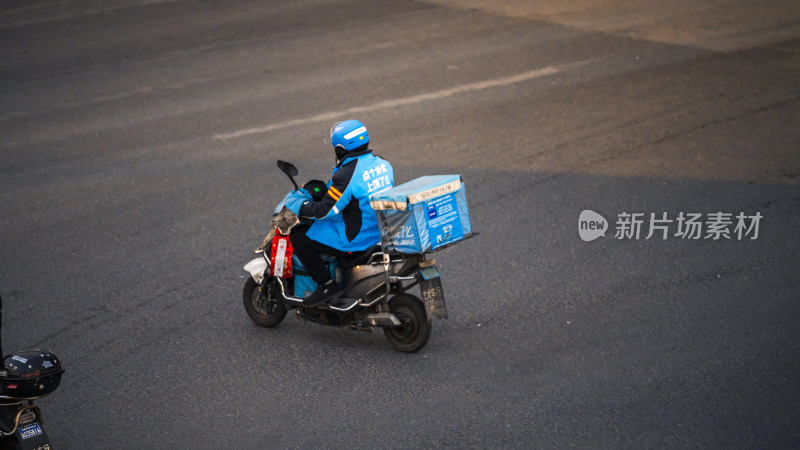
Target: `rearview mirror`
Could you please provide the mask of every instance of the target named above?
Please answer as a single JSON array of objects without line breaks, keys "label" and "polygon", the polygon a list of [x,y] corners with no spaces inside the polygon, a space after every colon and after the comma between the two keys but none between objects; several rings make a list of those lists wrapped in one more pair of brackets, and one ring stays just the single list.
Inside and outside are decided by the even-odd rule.
[{"label": "rearview mirror", "polygon": [[289,177],[294,186],[295,190],[299,188],[293,177],[298,174],[298,169],[292,164],[278,159],[277,163],[278,167]]},{"label": "rearview mirror", "polygon": [[278,167],[287,175],[291,177],[298,175],[298,169],[291,163],[282,160],[278,160],[277,163]]}]

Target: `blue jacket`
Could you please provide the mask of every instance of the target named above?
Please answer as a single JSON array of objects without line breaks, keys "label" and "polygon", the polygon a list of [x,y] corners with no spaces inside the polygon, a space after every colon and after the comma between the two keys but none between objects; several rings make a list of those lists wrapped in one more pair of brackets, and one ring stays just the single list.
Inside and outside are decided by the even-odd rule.
[{"label": "blue jacket", "polygon": [[370,195],[393,187],[393,169],[387,161],[373,154],[371,148],[347,157],[333,169],[331,180],[327,184],[329,189],[319,202],[309,201],[305,202],[300,209],[300,216],[316,218],[305,236],[318,242],[342,251],[362,251],[379,242],[380,238],[376,215],[369,202]]}]

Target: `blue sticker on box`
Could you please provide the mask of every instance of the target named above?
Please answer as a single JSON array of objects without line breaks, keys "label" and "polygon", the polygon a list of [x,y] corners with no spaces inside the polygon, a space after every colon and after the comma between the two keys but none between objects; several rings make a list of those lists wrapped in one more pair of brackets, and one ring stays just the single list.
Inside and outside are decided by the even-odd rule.
[{"label": "blue sticker on box", "polygon": [[456,194],[452,193],[425,202],[427,214],[427,227],[431,242],[431,248],[434,249],[456,241],[462,239],[464,236],[456,200]]}]

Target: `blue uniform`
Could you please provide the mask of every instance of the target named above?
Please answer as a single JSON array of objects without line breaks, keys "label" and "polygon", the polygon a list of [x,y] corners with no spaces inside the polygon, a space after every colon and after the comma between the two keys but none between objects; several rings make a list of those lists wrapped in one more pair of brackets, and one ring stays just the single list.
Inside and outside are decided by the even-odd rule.
[{"label": "blue uniform", "polygon": [[348,156],[334,168],[331,179],[327,184],[329,189],[319,202],[308,201],[302,205],[299,216],[316,218],[307,233],[307,237],[315,241],[344,252],[362,251],[381,241],[375,212],[370,205],[369,196],[373,194],[393,187],[393,171],[391,165],[385,160],[372,154],[372,150],[368,149]]}]

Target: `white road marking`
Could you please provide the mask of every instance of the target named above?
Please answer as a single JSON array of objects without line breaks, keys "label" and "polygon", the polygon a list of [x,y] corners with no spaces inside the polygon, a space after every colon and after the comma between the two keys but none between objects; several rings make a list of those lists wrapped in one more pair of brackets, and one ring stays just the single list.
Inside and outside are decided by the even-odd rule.
[{"label": "white road marking", "polygon": [[308,117],[290,120],[258,127],[244,129],[228,133],[218,134],[213,137],[220,140],[229,140],[256,134],[261,134],[294,126],[322,122],[327,122],[347,116],[354,116],[362,113],[385,109],[389,109],[429,101],[436,100],[455,95],[497,87],[510,85],[558,73],[566,69],[586,64],[592,61],[590,60],[568,64],[556,67],[550,66],[510,76],[461,85],[439,91],[402,98],[391,99],[369,105],[353,107],[348,109],[328,112]]}]

